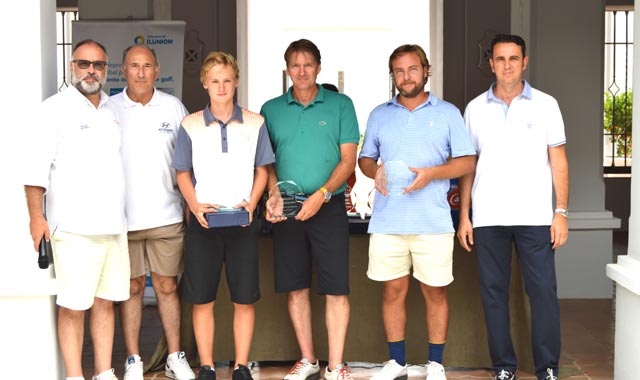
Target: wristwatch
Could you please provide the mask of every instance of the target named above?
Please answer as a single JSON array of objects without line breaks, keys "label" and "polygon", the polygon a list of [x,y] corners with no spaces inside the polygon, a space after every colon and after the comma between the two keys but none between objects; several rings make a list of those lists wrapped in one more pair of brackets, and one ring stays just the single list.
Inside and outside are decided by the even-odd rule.
[{"label": "wristwatch", "polygon": [[328,191],[325,187],[321,187],[319,190],[323,193],[324,199],[324,203],[328,203],[330,200],[332,196],[332,193]]},{"label": "wristwatch", "polygon": [[556,208],[554,211],[554,212],[563,216],[566,218],[568,217],[569,213],[570,212],[566,209],[562,208]]}]

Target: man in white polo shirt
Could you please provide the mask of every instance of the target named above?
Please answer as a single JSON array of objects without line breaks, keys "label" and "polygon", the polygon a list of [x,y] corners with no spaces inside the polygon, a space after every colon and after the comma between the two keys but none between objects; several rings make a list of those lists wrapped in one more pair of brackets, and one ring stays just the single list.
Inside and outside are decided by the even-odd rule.
[{"label": "man in white polo shirt", "polygon": [[[473,244],[476,248],[479,280],[484,309],[490,355],[497,380],[515,380],[517,362],[510,334],[508,305],[512,250],[515,246],[530,303],[531,315],[532,344],[536,376],[540,380],[557,380],[560,349],[560,330],[559,307],[556,290],[555,249],[565,244],[568,236],[567,217],[569,183],[563,120],[556,100],[547,94],[532,88],[522,77],[528,62],[523,38],[513,35],[496,35],[491,44],[490,65],[496,76],[496,83],[469,103],[465,112],[465,123],[478,154],[476,171],[460,179],[460,221],[458,236],[462,247],[470,251]],[[555,191],[555,213],[552,205],[552,191]],[[473,226],[470,219],[472,206]]]},{"label": "man in white polo shirt", "polygon": [[[34,129],[29,135],[30,155],[25,168],[25,189],[30,219],[30,230],[36,252],[41,239],[52,240],[57,287],[58,321],[58,338],[66,371],[67,380],[83,380],[82,361],[85,311],[91,309],[89,321],[94,353],[95,380],[116,380],[111,364],[114,329],[114,313],[113,302],[126,300],[129,296],[129,263],[124,206],[124,178],[120,153],[121,136],[116,114],[107,103],[108,96],[101,90],[106,80],[107,56],[105,48],[95,40],[83,40],[74,47],[70,68],[72,86],[44,101],[38,121],[33,123]],[[43,211],[43,199],[46,193],[46,220]]]},{"label": "man in white polo shirt", "polygon": [[165,367],[165,374],[168,378],[180,380],[194,379],[195,375],[180,348],[180,302],[177,290],[177,277],[182,271],[184,228],[184,214],[181,197],[177,185],[175,171],[171,166],[176,139],[180,123],[187,114],[187,110],[177,98],[156,89],[154,85],[160,71],[155,51],[146,45],[132,45],[124,50],[122,68],[127,85],[122,92],[109,98],[119,116],[122,130],[122,153],[125,173],[126,195],[126,213],[128,225],[128,240],[131,269],[130,299],[120,304],[120,314],[127,354],[124,380],[143,380],[143,363],[140,356],[139,339],[142,317],[142,306],[147,266],[150,271],[151,280],[158,302],[158,308],[169,352]]}]

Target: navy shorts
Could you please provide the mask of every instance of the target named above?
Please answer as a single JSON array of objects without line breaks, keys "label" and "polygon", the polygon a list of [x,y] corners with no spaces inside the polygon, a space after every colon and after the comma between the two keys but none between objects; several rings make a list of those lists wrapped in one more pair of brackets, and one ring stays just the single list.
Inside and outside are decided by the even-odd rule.
[{"label": "navy shorts", "polygon": [[316,215],[306,221],[300,221],[290,218],[283,222],[274,223],[272,228],[274,247],[275,277],[275,291],[281,293],[310,288],[312,276],[312,265],[315,265],[317,276],[317,293],[324,295],[349,295],[349,228],[343,194],[334,195],[330,202],[322,206]]},{"label": "navy shorts", "polygon": [[193,214],[191,214],[186,233],[185,244],[182,301],[194,304],[205,304],[216,300],[217,291],[221,276],[223,264],[232,302],[239,304],[253,304],[260,299],[259,280],[258,249],[258,235],[259,227],[255,217],[250,226],[245,227],[237,226],[206,229],[200,225]]}]

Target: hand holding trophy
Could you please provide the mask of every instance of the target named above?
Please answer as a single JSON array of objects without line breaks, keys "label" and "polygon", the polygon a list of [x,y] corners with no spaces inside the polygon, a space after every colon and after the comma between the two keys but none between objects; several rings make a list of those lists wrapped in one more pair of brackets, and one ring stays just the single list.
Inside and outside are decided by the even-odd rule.
[{"label": "hand holding trophy", "polygon": [[409,187],[416,177],[416,174],[410,170],[407,164],[400,160],[394,160],[381,164],[375,175],[375,181],[376,189],[384,196],[389,196],[406,195],[406,188]]},{"label": "hand holding trophy", "polygon": [[287,219],[289,217],[295,217],[302,207],[303,202],[308,198],[303,193],[300,187],[293,181],[280,181],[271,188],[269,192],[269,198],[267,201],[267,208],[271,215],[272,221],[279,221]]}]

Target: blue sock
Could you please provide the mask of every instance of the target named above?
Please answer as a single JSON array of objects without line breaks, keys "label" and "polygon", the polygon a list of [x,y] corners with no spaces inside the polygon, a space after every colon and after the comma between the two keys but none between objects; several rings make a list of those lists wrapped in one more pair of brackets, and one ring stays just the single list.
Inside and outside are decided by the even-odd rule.
[{"label": "blue sock", "polygon": [[394,359],[398,364],[404,366],[406,363],[405,346],[405,339],[393,342],[388,342],[389,349],[390,353],[390,359]]},{"label": "blue sock", "polygon": [[429,342],[429,355],[428,360],[431,361],[437,362],[441,364],[442,364],[443,353],[445,344],[445,342],[439,343],[435,343]]}]

